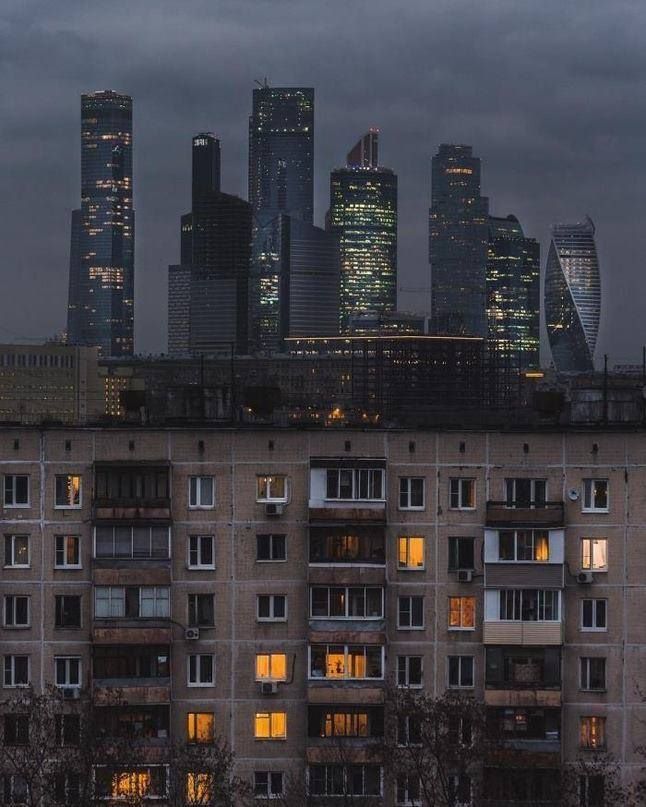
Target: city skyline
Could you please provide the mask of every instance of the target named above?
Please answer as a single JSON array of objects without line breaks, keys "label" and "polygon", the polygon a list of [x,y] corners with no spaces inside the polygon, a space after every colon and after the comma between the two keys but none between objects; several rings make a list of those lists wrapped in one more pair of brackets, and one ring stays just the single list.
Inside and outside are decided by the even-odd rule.
[{"label": "city skyline", "polygon": [[[546,256],[549,225],[588,213],[597,221],[604,236],[599,243],[600,263],[618,280],[603,296],[608,316],[603,318],[597,354],[609,351],[612,360],[634,359],[645,336],[632,328],[643,283],[630,254],[641,254],[641,234],[638,227],[641,147],[632,133],[639,130],[643,112],[625,101],[632,96],[643,58],[629,32],[638,24],[613,28],[608,39],[606,13],[600,5],[586,8],[585,27],[575,26],[581,4],[570,6],[557,26],[547,9],[516,10],[504,17],[501,8],[481,10],[465,2],[455,28],[444,10],[412,5],[401,20],[402,33],[396,34],[384,27],[387,9],[377,3],[366,28],[351,30],[360,10],[350,10],[346,35],[355,46],[351,63],[359,67],[347,72],[349,54],[327,60],[324,67],[312,69],[316,56],[332,47],[331,30],[318,24],[321,14],[296,9],[294,22],[303,34],[292,52],[284,52],[274,36],[284,18],[284,4],[275,4],[271,16],[264,5],[254,9],[253,18],[239,25],[245,9],[225,9],[216,27],[213,13],[199,19],[202,31],[188,50],[179,43],[171,51],[175,78],[157,58],[159,48],[168,48],[170,6],[161,6],[159,14],[130,16],[126,39],[130,57],[117,64],[109,56],[119,31],[111,18],[102,18],[100,40],[73,2],[64,9],[45,8],[27,24],[24,10],[11,7],[6,14],[8,73],[34,85],[21,97],[18,84],[4,94],[13,100],[5,118],[5,184],[13,196],[19,195],[4,222],[13,234],[6,258],[15,299],[7,299],[2,309],[5,338],[46,337],[63,325],[69,250],[68,217],[77,197],[77,95],[89,88],[112,86],[136,97],[136,206],[138,210],[137,350],[164,350],[165,268],[170,256],[176,254],[175,193],[184,196],[189,205],[186,143],[193,132],[214,129],[222,139],[229,161],[223,182],[228,191],[245,196],[248,99],[253,80],[267,73],[271,83],[315,85],[318,94],[315,222],[320,225],[325,207],[327,171],[357,131],[378,124],[385,135],[383,159],[400,176],[400,285],[411,289],[424,285],[426,236],[423,216],[428,205],[430,157],[440,142],[468,142],[483,160],[483,192],[495,201],[491,213],[502,216],[513,210],[527,234],[540,240]],[[51,75],[32,80],[27,56],[36,41],[50,52]],[[146,23],[154,29],[156,41],[140,53],[132,40]],[[47,148],[25,101],[47,114]],[[455,44],[466,35],[473,46],[468,60],[457,59]],[[614,9],[613,17],[639,22],[639,14],[626,4]],[[549,108],[540,93],[526,92],[528,86],[561,86],[551,94]],[[191,11],[181,16],[188,32],[200,32]],[[25,221],[39,228],[37,242],[25,235]],[[402,293],[404,310],[423,295]],[[270,22],[272,43],[256,38]],[[566,46],[559,30],[577,27]],[[227,30],[232,44],[220,43],[219,25]],[[599,36],[605,43],[599,52],[588,43]],[[206,74],[219,76],[204,91]],[[607,47],[620,54],[609,61]],[[382,67],[377,53],[387,53]]]}]

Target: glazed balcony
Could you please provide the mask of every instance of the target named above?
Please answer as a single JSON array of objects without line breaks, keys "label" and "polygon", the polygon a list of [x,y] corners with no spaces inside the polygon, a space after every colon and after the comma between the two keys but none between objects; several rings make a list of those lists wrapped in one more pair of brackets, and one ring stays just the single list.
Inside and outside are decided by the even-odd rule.
[{"label": "glazed balcony", "polygon": [[310,489],[309,512],[311,522],[331,522],[385,523],[386,518],[386,488],[385,471],[386,463],[384,459],[365,459],[345,458],[312,459],[310,463]]},{"label": "glazed balcony", "polygon": [[145,521],[151,524],[168,524],[171,519],[171,502],[169,492],[170,467],[168,463],[149,462],[107,463],[95,463],[95,497],[93,503],[93,518],[95,523],[108,522],[138,522]]}]

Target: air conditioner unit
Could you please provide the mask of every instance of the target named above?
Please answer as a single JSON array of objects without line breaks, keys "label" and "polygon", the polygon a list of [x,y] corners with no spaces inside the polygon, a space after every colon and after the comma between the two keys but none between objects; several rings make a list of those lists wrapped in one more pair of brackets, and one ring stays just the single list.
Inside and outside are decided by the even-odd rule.
[{"label": "air conditioner unit", "polygon": [[265,514],[268,516],[279,516],[283,514],[284,510],[284,505],[279,503],[265,503]]},{"label": "air conditioner unit", "polygon": [[577,575],[577,582],[580,584],[590,584],[594,582],[594,576],[593,572],[589,571],[580,571]]},{"label": "air conditioner unit", "polygon": [[269,682],[261,682],[260,688],[261,694],[266,695],[270,695],[278,693],[278,683],[274,681]]},{"label": "air conditioner unit", "polygon": [[200,639],[200,633],[199,628],[192,627],[190,628],[186,628],[184,634],[185,639],[192,641]]},{"label": "air conditioner unit", "polygon": [[473,571],[468,569],[459,569],[457,572],[457,578],[458,582],[464,583],[468,583],[472,582],[473,578]]},{"label": "air conditioner unit", "polygon": [[67,687],[62,690],[63,695],[64,699],[79,699],[80,695],[80,689],[76,687]]}]

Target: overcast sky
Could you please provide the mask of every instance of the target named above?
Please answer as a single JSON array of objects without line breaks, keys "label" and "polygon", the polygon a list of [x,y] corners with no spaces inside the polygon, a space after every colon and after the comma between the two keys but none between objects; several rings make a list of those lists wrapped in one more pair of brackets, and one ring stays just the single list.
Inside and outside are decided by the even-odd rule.
[{"label": "overcast sky", "polygon": [[[602,273],[603,312],[598,354],[608,351],[611,361],[639,361],[646,338],[645,206],[646,180],[646,3],[642,0],[248,0],[4,0],[0,5],[0,174],[2,194],[1,244],[0,342],[48,337],[65,326],[68,275],[70,210],[79,204],[80,150],[80,93],[109,87],[134,97],[134,175],[136,218],[136,345],[139,352],[166,350],[166,265],[179,259],[179,216],[189,208],[190,135],[212,129],[222,138],[224,191],[247,196],[247,122],[254,79],[268,78],[273,86],[315,86],[316,223],[322,224],[327,205],[329,169],[343,162],[346,151],[370,125],[381,128],[381,161],[399,174],[399,286],[410,289],[428,288],[427,233],[431,157],[440,142],[470,143],[483,162],[483,190],[495,215],[517,214],[527,234],[541,239],[543,269],[553,221],[578,221],[587,213],[595,220]],[[400,308],[424,307],[423,292],[400,292]]]}]

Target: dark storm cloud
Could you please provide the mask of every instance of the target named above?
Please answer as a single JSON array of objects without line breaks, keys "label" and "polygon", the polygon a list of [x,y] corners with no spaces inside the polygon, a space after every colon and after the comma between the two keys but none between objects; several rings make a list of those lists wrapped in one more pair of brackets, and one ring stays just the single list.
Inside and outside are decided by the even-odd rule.
[{"label": "dark storm cloud", "polygon": [[[400,179],[400,286],[417,289],[428,285],[427,236],[430,158],[441,141],[467,142],[483,160],[483,187],[496,214],[516,213],[527,233],[540,238],[546,253],[550,222],[592,216],[597,225],[605,305],[600,347],[614,359],[637,358],[646,333],[641,304],[645,294],[643,201],[646,173],[646,52],[643,47],[646,7],[643,2],[582,0],[407,0],[243,0],[229,1],[112,0],[109,4],[84,0],[5,0],[0,9],[0,166],[3,194],[3,293],[0,299],[0,339],[47,336],[64,325],[67,287],[69,212],[79,197],[79,96],[82,91],[110,87],[133,94],[135,102],[135,196],[137,215],[137,343],[140,350],[162,350],[165,344],[166,265],[178,259],[178,217],[188,207],[190,135],[207,128],[223,138],[223,188],[246,196],[247,122],[254,79],[316,86],[316,216],[321,223],[327,204],[328,174],[364,129],[375,124],[382,129],[382,161],[396,170]],[[403,291],[399,297],[405,308],[419,303],[423,295]]]}]

